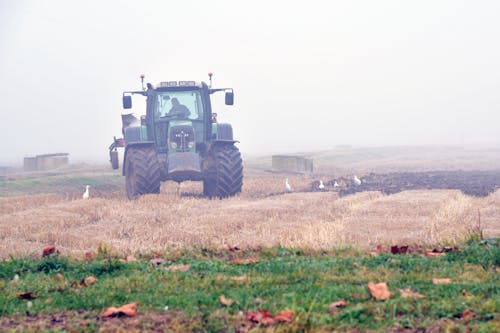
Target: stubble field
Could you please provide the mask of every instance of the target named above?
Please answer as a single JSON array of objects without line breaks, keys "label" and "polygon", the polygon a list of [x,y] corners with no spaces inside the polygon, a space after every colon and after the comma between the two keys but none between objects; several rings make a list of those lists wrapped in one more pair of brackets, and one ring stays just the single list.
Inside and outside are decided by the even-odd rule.
[{"label": "stubble field", "polygon": [[[372,172],[396,172],[442,170],[500,170],[500,151],[493,149],[462,149],[438,147],[434,148],[352,149],[344,148],[313,154],[317,172],[313,175],[286,174],[269,171],[269,159],[246,159],[244,185],[241,196],[223,200],[211,200],[201,197],[201,183],[183,183],[178,193],[176,183],[163,183],[160,195],[148,195],[134,201],[128,201],[124,192],[123,179],[119,174],[100,167],[81,166],[52,173],[10,173],[2,175],[0,205],[0,257],[39,254],[41,248],[52,243],[64,254],[78,256],[104,246],[119,254],[159,253],[185,247],[225,249],[229,248],[254,249],[273,247],[324,249],[347,246],[370,248],[380,244],[416,244],[420,245],[453,244],[480,233],[484,238],[500,236],[500,191],[496,191],[485,197],[468,196],[457,190],[426,189],[408,190],[388,195],[378,191],[369,191],[340,196],[340,189],[328,186],[325,192],[317,191],[315,187],[319,179],[329,181],[342,177],[348,178],[355,174],[362,178]],[[82,200],[81,195],[87,182],[91,185],[91,200]],[[287,193],[284,187],[285,176],[289,178],[294,191]]]}]

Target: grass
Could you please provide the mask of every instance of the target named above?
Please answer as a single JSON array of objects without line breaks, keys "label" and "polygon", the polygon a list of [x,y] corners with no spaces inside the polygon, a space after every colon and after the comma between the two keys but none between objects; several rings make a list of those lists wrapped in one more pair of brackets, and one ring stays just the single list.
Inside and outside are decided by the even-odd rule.
[{"label": "grass", "polygon": [[123,180],[121,175],[117,174],[105,174],[101,175],[97,174],[84,176],[78,175],[45,174],[41,176],[37,176],[14,178],[16,177],[8,178],[6,177],[0,178],[0,197],[9,197],[19,195],[49,193],[81,195],[81,188],[89,185],[96,190],[119,190],[123,185]]},{"label": "grass", "polygon": [[[103,249],[92,261],[78,261],[57,255],[35,260],[24,258],[13,258],[0,264],[0,324],[14,323],[11,328],[27,325],[26,313],[37,319],[37,326],[55,330],[69,328],[50,320],[61,313],[77,313],[73,322],[77,330],[96,330],[111,323],[118,327],[131,324],[130,319],[103,320],[97,317],[105,308],[139,301],[139,314],[134,323],[137,329],[143,329],[160,318],[174,331],[220,331],[245,330],[255,326],[239,314],[264,309],[273,314],[286,310],[293,310],[295,314],[294,322],[268,328],[276,331],[361,330],[389,331],[398,328],[417,330],[435,326],[455,331],[493,332],[500,330],[500,251],[498,239],[488,241],[472,242],[440,258],[427,258],[420,254],[404,255],[381,254],[374,256],[352,249],[329,251],[309,251],[280,248],[268,248],[258,251],[182,250],[163,254],[164,265],[152,266],[147,255],[135,262],[122,263]],[[386,301],[377,301],[370,296],[366,287],[369,281],[386,282],[393,297]],[[426,296],[421,299],[403,299],[396,290],[409,288]],[[344,298],[350,304],[332,314],[328,312],[329,304]],[[29,291],[37,296],[31,308],[27,309],[27,301],[19,299],[17,295]],[[259,258],[259,263],[251,265],[235,265],[230,259],[239,258]],[[97,277],[97,283],[89,287],[75,287],[86,276]],[[190,264],[188,272],[168,272],[167,267],[181,264]],[[450,285],[434,285],[431,278],[452,278]],[[237,302],[228,307],[223,306],[219,300],[220,295]],[[467,309],[475,314],[472,319],[460,319]],[[247,275],[247,280],[235,281],[230,278]],[[16,273],[21,277],[17,283],[10,282]],[[64,281],[55,280],[56,273],[63,274]]]}]

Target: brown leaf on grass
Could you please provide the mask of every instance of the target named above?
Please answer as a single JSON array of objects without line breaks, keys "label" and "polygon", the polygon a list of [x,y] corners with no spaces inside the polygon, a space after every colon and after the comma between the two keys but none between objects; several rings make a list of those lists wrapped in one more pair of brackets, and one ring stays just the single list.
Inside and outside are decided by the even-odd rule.
[{"label": "brown leaf on grass", "polygon": [[394,254],[406,254],[408,251],[408,247],[407,245],[403,246],[394,245],[392,246],[391,247],[391,253]]},{"label": "brown leaf on grass", "polygon": [[49,245],[44,248],[42,253],[42,257],[45,257],[55,253],[56,251],[55,246],[51,245]]},{"label": "brown leaf on grass", "polygon": [[371,295],[377,300],[386,300],[391,297],[391,295],[385,282],[383,282],[376,284],[370,281],[368,284],[368,288]]},{"label": "brown leaf on grass", "polygon": [[476,314],[470,310],[469,309],[465,309],[460,318],[460,320],[466,321],[470,321],[470,320],[475,318],[476,316]]},{"label": "brown leaf on grass", "polygon": [[293,321],[294,315],[294,311],[292,310],[288,310],[277,314],[277,315],[274,316],[274,320],[277,322],[281,322],[288,323]]},{"label": "brown leaf on grass", "polygon": [[86,261],[90,261],[94,258],[93,257],[91,252],[86,252],[85,255],[85,259]]},{"label": "brown leaf on grass", "polygon": [[219,299],[222,305],[229,307],[234,303],[234,301],[230,299],[225,298],[224,294],[223,296],[222,294]]},{"label": "brown leaf on grass", "polygon": [[245,318],[250,321],[255,323],[259,323],[264,326],[268,326],[279,323],[288,323],[293,321],[294,315],[294,311],[288,310],[289,311],[284,311],[280,313],[273,317],[267,310],[260,310],[260,309],[255,312],[249,312],[245,314]]},{"label": "brown leaf on grass", "polygon": [[245,314],[245,318],[250,321],[256,323],[261,323],[264,318],[272,318],[272,317],[267,310],[260,310],[260,309],[254,312],[248,312]]},{"label": "brown leaf on grass", "polygon": [[185,272],[189,270],[190,268],[190,264],[185,264],[187,265],[172,265],[166,268],[167,271],[176,271]]},{"label": "brown leaf on grass", "polygon": [[39,296],[34,295],[33,292],[30,291],[30,292],[19,293],[18,296],[19,299],[30,300],[37,298]]},{"label": "brown leaf on grass", "polygon": [[101,318],[106,318],[120,316],[125,316],[132,317],[137,315],[137,310],[138,304],[139,303],[136,302],[128,304],[118,308],[112,307],[107,308],[101,315]]},{"label": "brown leaf on grass", "polygon": [[259,259],[255,258],[250,258],[246,259],[235,259],[231,261],[231,263],[241,265],[246,265],[255,264],[259,263]]},{"label": "brown leaf on grass", "polygon": [[427,252],[426,251],[425,256],[431,258],[438,257],[442,257],[446,255],[446,253],[429,252]]},{"label": "brown leaf on grass", "polygon": [[329,313],[333,313],[337,311],[338,311],[338,309],[342,307],[346,307],[348,304],[348,302],[343,299],[342,299],[339,301],[334,302],[329,305],[329,309],[328,311]]},{"label": "brown leaf on grass", "polygon": [[432,280],[433,284],[442,285],[449,284],[451,283],[451,279],[449,278],[433,278]]},{"label": "brown leaf on grass", "polygon": [[417,292],[410,289],[411,288],[407,288],[403,290],[399,288],[399,292],[402,298],[425,298],[425,296]]},{"label": "brown leaf on grass", "polygon": [[89,276],[81,280],[80,285],[80,286],[87,287],[91,286],[96,282],[96,278],[93,277],[93,276]]}]

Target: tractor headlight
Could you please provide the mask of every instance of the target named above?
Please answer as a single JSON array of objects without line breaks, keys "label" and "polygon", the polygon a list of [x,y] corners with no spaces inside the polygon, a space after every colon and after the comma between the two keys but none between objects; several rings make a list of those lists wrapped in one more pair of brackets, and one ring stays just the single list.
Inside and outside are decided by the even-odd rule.
[{"label": "tractor headlight", "polygon": [[170,145],[172,149],[176,149],[177,147],[177,143],[175,142],[171,142]]},{"label": "tractor headlight", "polygon": [[188,142],[188,148],[190,149],[194,147],[195,143],[194,141],[190,141],[192,142]]}]

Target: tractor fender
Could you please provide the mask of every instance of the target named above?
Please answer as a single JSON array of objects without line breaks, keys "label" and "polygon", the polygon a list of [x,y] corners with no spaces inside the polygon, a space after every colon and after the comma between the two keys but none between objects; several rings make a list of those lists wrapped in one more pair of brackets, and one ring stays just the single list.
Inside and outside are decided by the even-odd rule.
[{"label": "tractor fender", "polygon": [[239,141],[235,140],[214,140],[210,145],[208,150],[211,151],[215,149],[220,147],[224,147],[230,145],[234,145],[235,143],[239,143]]},{"label": "tractor fender", "polygon": [[125,176],[126,174],[126,161],[128,149],[131,147],[138,147],[142,148],[154,146],[154,142],[152,141],[144,141],[140,142],[135,142],[126,144],[124,154],[123,162],[122,175]]}]

